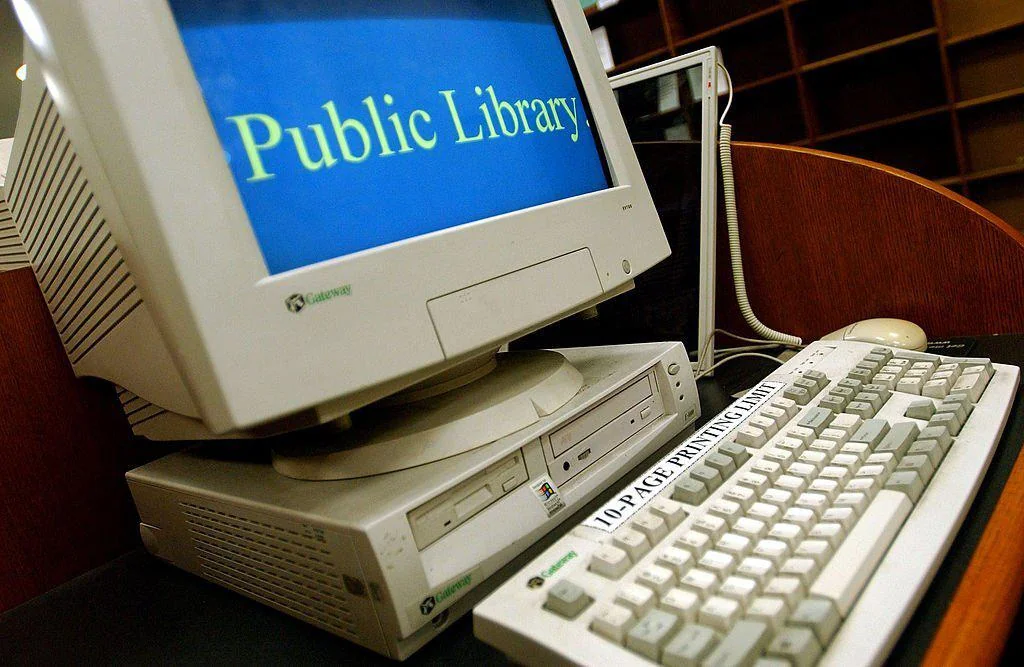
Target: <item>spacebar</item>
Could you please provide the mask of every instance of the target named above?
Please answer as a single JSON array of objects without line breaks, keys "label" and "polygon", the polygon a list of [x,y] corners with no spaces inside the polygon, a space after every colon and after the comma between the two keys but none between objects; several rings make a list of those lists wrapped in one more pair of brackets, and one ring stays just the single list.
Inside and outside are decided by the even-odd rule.
[{"label": "spacebar", "polygon": [[827,598],[833,601],[842,617],[846,617],[854,603],[914,506],[906,495],[898,491],[882,490],[874,499],[810,589],[811,595]]}]

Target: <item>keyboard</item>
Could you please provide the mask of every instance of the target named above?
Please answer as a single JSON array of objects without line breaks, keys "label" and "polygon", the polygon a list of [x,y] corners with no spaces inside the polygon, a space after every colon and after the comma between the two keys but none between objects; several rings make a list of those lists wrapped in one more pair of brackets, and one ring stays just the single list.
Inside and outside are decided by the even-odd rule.
[{"label": "keyboard", "polygon": [[1002,434],[1019,380],[1019,369],[981,359],[952,358],[851,342],[812,343],[633,480],[487,597],[474,609],[474,633],[480,638],[523,664],[572,663],[594,665],[869,665],[883,662],[939,566],[972,501]]}]

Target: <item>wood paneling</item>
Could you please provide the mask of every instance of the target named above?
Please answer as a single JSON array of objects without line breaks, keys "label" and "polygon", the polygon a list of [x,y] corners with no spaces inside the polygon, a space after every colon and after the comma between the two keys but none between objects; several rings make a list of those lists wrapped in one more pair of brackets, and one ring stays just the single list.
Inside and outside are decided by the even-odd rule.
[{"label": "wood paneling", "polygon": [[[805,149],[737,142],[733,150],[742,247],[748,292],[755,313],[769,326],[812,340],[847,324],[871,317],[898,317],[918,323],[930,337],[1024,332],[1024,237],[1000,219],[962,197],[911,174],[861,160]],[[716,320],[719,326],[746,330],[735,303],[724,214],[720,212],[717,245],[717,281]],[[672,144],[664,144],[664,151],[673,151]]]},{"label": "wood paneling", "polygon": [[0,274],[0,611],[10,608],[108,560],[136,544],[137,522],[123,474],[137,452],[130,449],[131,433],[110,384],[75,378],[31,269],[25,268]]},{"label": "wood paneling", "polygon": [[925,657],[924,666],[929,667],[964,665],[980,666],[998,664],[1016,616],[1024,589],[1024,480],[1024,451],[1017,459],[1010,477],[939,629]]}]

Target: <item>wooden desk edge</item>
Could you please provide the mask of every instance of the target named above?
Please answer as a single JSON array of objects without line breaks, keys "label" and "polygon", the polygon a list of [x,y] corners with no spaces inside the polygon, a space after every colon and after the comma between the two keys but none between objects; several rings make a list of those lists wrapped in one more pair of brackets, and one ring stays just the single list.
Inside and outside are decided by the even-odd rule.
[{"label": "wooden desk edge", "polygon": [[923,664],[927,667],[943,665],[994,665],[999,662],[1019,608],[1024,587],[1024,470],[1024,449],[1017,459],[991,518],[986,527],[961,582],[926,655]]}]

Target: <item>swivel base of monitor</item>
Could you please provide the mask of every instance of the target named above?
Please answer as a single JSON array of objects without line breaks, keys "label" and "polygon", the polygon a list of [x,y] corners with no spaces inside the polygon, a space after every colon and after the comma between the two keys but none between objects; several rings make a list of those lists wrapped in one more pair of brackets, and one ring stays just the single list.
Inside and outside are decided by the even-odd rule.
[{"label": "swivel base of monitor", "polygon": [[[583,376],[558,352],[542,350],[500,353],[468,365],[467,372],[443,383],[417,388],[354,416],[352,427],[344,431],[309,432],[285,438],[274,446],[273,466],[279,473],[296,479],[315,480],[353,479],[415,467],[450,457],[485,445],[527,427],[564,406],[578,393],[583,384]],[[472,381],[461,381],[467,375]]]}]

